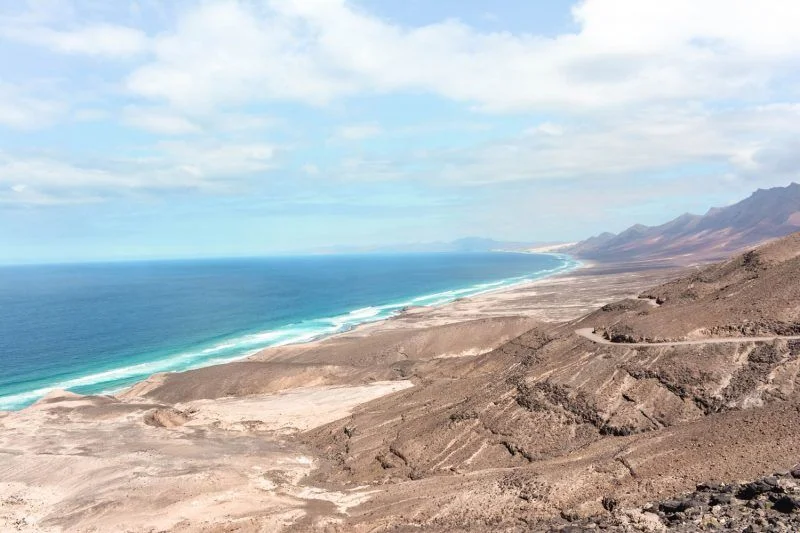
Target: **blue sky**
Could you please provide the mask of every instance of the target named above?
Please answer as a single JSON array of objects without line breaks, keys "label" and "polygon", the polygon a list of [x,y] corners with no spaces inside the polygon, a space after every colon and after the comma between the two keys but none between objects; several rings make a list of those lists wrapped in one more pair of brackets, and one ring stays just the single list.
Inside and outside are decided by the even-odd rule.
[{"label": "blue sky", "polygon": [[445,240],[473,235],[520,241],[576,240],[604,230],[618,231],[634,223],[658,224],[686,211],[698,212],[741,199],[755,189],[795,181],[800,133],[800,5],[792,0],[602,0],[566,1],[212,0],[195,2],[68,0],[0,1],[0,262],[72,261],[140,258],[256,255],[309,250],[334,244],[359,245]]}]

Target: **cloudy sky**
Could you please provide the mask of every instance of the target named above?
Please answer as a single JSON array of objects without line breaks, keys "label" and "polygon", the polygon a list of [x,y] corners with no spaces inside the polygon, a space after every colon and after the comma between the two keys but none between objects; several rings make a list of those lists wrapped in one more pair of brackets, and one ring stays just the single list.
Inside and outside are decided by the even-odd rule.
[{"label": "cloudy sky", "polygon": [[572,240],[637,223],[658,224],[686,211],[698,212],[741,199],[753,190],[797,181],[800,138],[800,3],[795,0],[435,0],[220,0],[175,2],[164,0],[0,0],[0,262],[57,261],[165,257],[258,255],[338,244],[356,245],[452,239],[472,235],[514,240]]}]

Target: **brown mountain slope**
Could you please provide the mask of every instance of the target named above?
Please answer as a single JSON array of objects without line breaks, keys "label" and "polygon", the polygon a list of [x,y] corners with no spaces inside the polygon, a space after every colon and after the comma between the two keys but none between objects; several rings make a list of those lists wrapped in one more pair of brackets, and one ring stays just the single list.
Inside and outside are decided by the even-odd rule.
[{"label": "brown mountain slope", "polygon": [[[506,531],[543,530],[582,516],[608,514],[609,501],[614,501],[614,520],[626,531],[640,530],[627,523],[661,519],[625,511],[646,501],[693,489],[696,483],[709,480],[733,482],[792,467],[800,457],[800,394],[797,387],[800,370],[800,341],[664,347],[597,344],[574,334],[578,327],[640,324],[668,329],[669,336],[710,325],[727,312],[745,324],[776,320],[791,329],[798,326],[797,280],[800,275],[800,235],[794,235],[759,250],[647,292],[667,300],[659,309],[645,299],[620,301],[573,323],[538,327],[490,353],[474,358],[456,359],[426,371],[420,367],[417,386],[374,401],[356,410],[352,416],[307,433],[303,441],[329,459],[329,465],[316,479],[354,485],[379,484],[382,493],[355,509],[344,530],[383,531],[403,525],[410,530]],[[720,296],[734,290],[743,295],[736,305]],[[689,286],[701,296],[684,297]]]},{"label": "brown mountain slope", "polygon": [[793,183],[788,186],[756,191],[748,198],[728,207],[711,209],[704,216],[685,214],[663,225],[652,227],[636,225],[617,235],[607,233],[585,240],[566,250],[579,257],[604,260],[635,260],[639,261],[668,260],[685,263],[700,260],[721,259],[746,248],[751,247],[770,239],[783,236],[800,229],[800,185]]},{"label": "brown mountain slope", "polygon": [[658,302],[659,306],[642,308],[633,302],[628,310],[625,305],[609,306],[587,317],[583,324],[592,326],[611,336],[615,336],[632,341],[655,341],[697,339],[726,336],[800,335],[800,232],[789,236],[721,263],[702,268],[687,276],[645,292],[642,296]]}]

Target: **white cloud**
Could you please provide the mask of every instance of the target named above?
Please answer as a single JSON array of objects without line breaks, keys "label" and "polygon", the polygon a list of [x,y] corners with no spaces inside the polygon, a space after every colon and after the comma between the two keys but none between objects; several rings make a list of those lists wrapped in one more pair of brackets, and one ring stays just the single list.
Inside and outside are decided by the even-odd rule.
[{"label": "white cloud", "polygon": [[666,3],[655,0],[589,0],[577,5],[573,10],[576,20],[582,24],[582,36],[587,42],[601,47],[605,50],[629,51],[658,51],[688,45],[711,51],[723,52],[726,47],[732,53],[766,57],[777,57],[797,54],[800,38],[795,30],[800,19],[800,4],[791,0],[764,0],[758,3],[747,0],[676,0]]},{"label": "white cloud", "polygon": [[800,106],[771,105],[766,106],[710,112],[690,106],[683,108],[672,106],[623,114],[609,113],[595,116],[592,122],[575,122],[566,127],[546,123],[508,138],[465,147],[419,151],[412,146],[392,159],[363,157],[346,159],[339,171],[330,174],[331,179],[371,181],[390,179],[414,180],[429,183],[469,186],[528,181],[574,181],[574,187],[595,187],[611,178],[628,179],[671,170],[675,177],[695,173],[710,174],[721,178],[728,174],[743,180],[755,178],[780,182],[786,179],[791,171],[800,176],[800,158],[792,156],[800,152],[795,139],[800,138]]},{"label": "white cloud", "polygon": [[453,19],[418,27],[406,27],[377,17],[344,0],[213,0],[181,5],[170,25],[150,38],[142,30],[108,22],[55,30],[36,18],[21,25],[3,24],[6,37],[42,45],[58,52],[113,57],[141,56],[142,61],[123,81],[131,95],[167,104],[179,115],[226,112],[238,106],[275,101],[297,101],[317,106],[358,94],[406,92],[425,92],[472,105],[486,111],[542,110],[573,114],[596,109],[687,100],[712,101],[717,99],[763,101],[774,96],[775,91],[795,91],[786,79],[800,64],[800,4],[789,0],[677,0],[665,4],[662,0],[584,0],[572,8],[578,31],[551,37],[480,30]]},{"label": "white cloud", "polygon": [[66,106],[53,100],[29,95],[21,88],[0,81],[0,125],[22,129],[34,129],[48,126],[64,113]]},{"label": "white cloud", "polygon": [[573,10],[581,31],[549,38],[530,35],[480,31],[453,20],[415,28],[405,28],[370,15],[341,0],[271,0],[265,8],[258,4],[228,1],[206,3],[184,14],[174,31],[156,39],[154,60],[132,73],[127,83],[133,93],[186,107],[223,105],[269,99],[295,100],[320,105],[342,96],[365,92],[424,91],[494,110],[603,108],[614,105],[682,99],[749,98],[762,96],[769,86],[784,75],[786,67],[795,63],[800,52],[800,3],[784,0],[719,0],[663,2],[659,0],[585,0]]},{"label": "white cloud", "polygon": [[251,101],[276,99],[295,100],[320,104],[335,96],[352,92],[351,83],[339,79],[305,50],[302,35],[296,34],[295,24],[285,18],[269,17],[252,5],[236,2],[203,3],[180,18],[174,32],[158,37],[154,44],[155,60],[134,71],[126,82],[132,92],[148,98],[166,100],[176,108],[198,110],[228,104],[242,104]]},{"label": "white cloud", "polygon": [[354,124],[341,127],[337,132],[336,137],[343,140],[352,141],[364,140],[379,135],[383,130],[376,124]]},{"label": "white cloud", "polygon": [[97,203],[103,201],[102,197],[77,194],[53,194],[45,193],[28,187],[16,186],[6,190],[0,189],[0,205],[46,206],[69,205],[93,203]]},{"label": "white cloud", "polygon": [[172,113],[169,109],[164,109],[133,107],[130,107],[125,110],[124,117],[124,121],[131,126],[154,133],[168,135],[180,135],[198,133],[202,130],[200,127],[186,118]]},{"label": "white cloud", "polygon": [[110,115],[107,110],[91,108],[75,109],[71,114],[71,117],[78,122],[91,122],[100,121],[108,119]]},{"label": "white cloud", "polygon": [[302,166],[301,169],[304,174],[311,176],[317,176],[320,172],[319,168],[316,164],[307,163]]},{"label": "white cloud", "polygon": [[220,132],[231,133],[243,135],[254,135],[261,131],[274,127],[278,121],[271,117],[236,112],[216,111],[210,111],[206,113],[196,113],[182,114],[181,110],[177,110],[168,106],[155,107],[149,106],[127,106],[122,113],[122,120],[127,125],[156,134],[170,136],[192,135],[201,133]]},{"label": "white cloud", "polygon": [[535,127],[528,130],[525,132],[531,135],[542,134],[552,136],[560,136],[564,134],[564,129],[561,125],[550,122],[543,122]]},{"label": "white cloud", "polygon": [[0,31],[5,38],[19,42],[44,47],[58,53],[114,58],[124,58],[138,55],[146,51],[148,46],[148,39],[144,32],[137,29],[111,24],[100,24],[69,30],[55,30],[50,28],[39,26],[22,27],[5,25]]},{"label": "white cloud", "polygon": [[[453,20],[411,28],[379,18],[345,0],[211,0],[178,6],[178,14],[156,33],[111,23],[78,25],[31,19],[17,29],[2,25],[4,37],[45,47],[58,53],[134,59],[134,67],[120,79],[126,101],[113,111],[124,123],[164,136],[195,135],[190,142],[160,142],[147,160],[115,162],[94,169],[41,160],[17,160],[27,167],[27,177],[0,160],[0,184],[27,186],[23,191],[65,189],[70,182],[78,190],[136,190],[153,187],[219,188],[275,168],[277,147],[261,141],[257,131],[273,126],[275,119],[261,115],[283,101],[327,107],[360,95],[404,93],[436,95],[484,112],[544,111],[541,122],[523,135],[448,151],[409,141],[409,154],[347,157],[339,168],[325,164],[326,177],[348,180],[395,180],[420,178],[449,185],[538,180],[590,180],[697,164],[727,165],[735,176],[753,176],[767,171],[787,174],[793,160],[791,137],[800,133],[796,106],[759,106],[761,102],[798,99],[795,73],[800,61],[800,3],[786,0],[583,0],[573,10],[578,30],[553,37],[481,30]],[[0,124],[32,128],[54,121],[63,106],[0,86]],[[367,123],[346,125],[333,134],[335,139],[357,141],[383,133],[378,125]],[[221,131],[237,140],[227,146],[205,136]],[[300,170],[313,176],[320,171],[312,160]]]},{"label": "white cloud", "polygon": [[211,124],[215,130],[230,132],[253,132],[268,129],[277,125],[280,121],[272,117],[256,114],[250,114],[242,112],[224,112],[216,111],[210,119]]},{"label": "white cloud", "polygon": [[192,175],[205,178],[220,178],[241,179],[253,174],[270,170],[275,167],[276,146],[265,143],[215,144],[191,143],[180,141],[160,142],[161,150],[169,161],[174,162],[178,168]]},{"label": "white cloud", "polygon": [[361,182],[395,181],[400,180],[410,180],[416,177],[403,171],[404,162],[399,162],[395,160],[364,157],[346,157],[341,162],[338,168],[334,174],[335,178],[342,181]]},{"label": "white cloud", "polygon": [[244,190],[262,173],[273,169],[277,147],[263,143],[223,144],[207,142],[190,143],[182,141],[161,142],[150,157],[121,159],[109,158],[91,165],[82,165],[47,157],[19,157],[0,152],[0,195],[5,203],[56,204],[61,198],[65,203],[92,202],[117,195],[169,190],[194,190],[202,192],[227,192]]},{"label": "white cloud", "polygon": [[91,202],[77,202],[59,201],[59,199],[46,195],[35,193],[27,193],[23,195],[18,193],[0,190],[0,206],[5,206],[7,205],[16,206],[20,205],[28,207],[33,206],[50,206],[72,204],[82,204]]},{"label": "white cloud", "polygon": [[135,181],[102,169],[90,168],[83,168],[59,161],[42,158],[20,158],[0,153],[0,184],[21,189],[36,189],[40,188],[57,189],[85,189],[112,185],[116,186],[127,187],[135,185]]}]

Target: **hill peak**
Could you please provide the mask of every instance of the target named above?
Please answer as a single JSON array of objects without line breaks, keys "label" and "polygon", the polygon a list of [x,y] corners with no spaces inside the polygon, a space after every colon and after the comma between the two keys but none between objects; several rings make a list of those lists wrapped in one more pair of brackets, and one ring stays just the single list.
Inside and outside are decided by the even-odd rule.
[{"label": "hill peak", "polygon": [[580,242],[568,250],[579,257],[604,260],[669,260],[681,262],[721,258],[776,237],[781,237],[800,229],[800,184],[794,182],[786,186],[757,190],[740,202],[724,207],[710,208],[704,216],[685,213],[662,225],[650,227],[636,224],[618,234],[605,234]]}]

